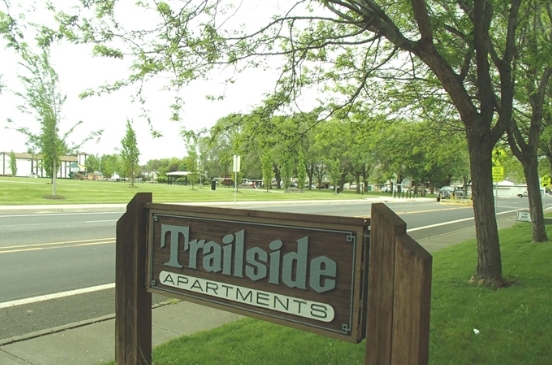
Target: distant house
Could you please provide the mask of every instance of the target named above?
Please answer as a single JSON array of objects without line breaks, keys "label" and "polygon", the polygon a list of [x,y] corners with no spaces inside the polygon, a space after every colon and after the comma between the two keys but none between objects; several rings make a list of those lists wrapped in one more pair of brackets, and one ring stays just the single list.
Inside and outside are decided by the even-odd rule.
[{"label": "distant house", "polygon": [[[46,177],[46,173],[43,164],[43,157],[41,154],[19,153],[14,153],[16,162],[17,169],[16,176],[21,177],[33,176]],[[61,163],[58,169],[56,177],[61,178],[70,178],[70,173],[75,172],[85,165],[88,154],[84,153],[80,153],[76,156],[61,156]],[[10,158],[11,152],[0,152],[0,176],[11,176],[12,172],[10,166]]]},{"label": "distant house", "polygon": [[156,181],[158,177],[158,173],[156,171],[153,171],[149,172],[143,172],[144,179],[148,180],[151,182],[152,182]]}]

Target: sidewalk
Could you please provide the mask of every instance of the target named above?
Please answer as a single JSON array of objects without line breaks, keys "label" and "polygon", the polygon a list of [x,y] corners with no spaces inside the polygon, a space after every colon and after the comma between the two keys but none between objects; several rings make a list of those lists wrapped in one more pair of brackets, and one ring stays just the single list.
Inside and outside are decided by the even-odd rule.
[{"label": "sidewalk", "polygon": [[[90,324],[81,323],[65,326],[69,329],[57,328],[52,330],[60,332],[45,334],[36,333],[28,336],[39,336],[30,339],[12,343],[0,347],[0,365],[55,365],[59,364],[78,365],[97,365],[114,361],[115,331],[115,320],[113,316],[105,316]],[[179,302],[175,304],[169,304],[157,307],[152,312],[152,335],[154,347],[177,337],[211,329],[240,318],[239,315],[187,302]]]},{"label": "sidewalk", "polygon": [[[77,323],[32,334],[6,341],[0,341],[0,365],[49,365],[60,364],[83,365],[96,365],[109,362],[114,360],[114,316],[108,316],[89,321]],[[199,331],[208,330],[240,318],[239,315],[186,302],[159,306],[153,310],[153,345],[156,346],[173,338],[191,334]],[[474,228],[470,227],[446,233],[438,236],[417,241],[430,252],[434,252],[445,247],[471,239],[475,238]],[[498,219],[499,229],[507,228],[515,224],[515,213]]]}]

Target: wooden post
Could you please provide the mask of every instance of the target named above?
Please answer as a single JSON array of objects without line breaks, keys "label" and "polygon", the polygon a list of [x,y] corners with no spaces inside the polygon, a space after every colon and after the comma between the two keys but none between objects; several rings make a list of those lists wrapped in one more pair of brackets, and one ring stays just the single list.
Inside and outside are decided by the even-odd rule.
[{"label": "wooden post", "polygon": [[393,310],[392,359],[391,364],[396,365],[408,364],[417,365],[428,365],[431,288],[432,262],[432,257],[428,252],[409,236],[405,234],[397,236],[395,251],[395,273],[394,282],[395,292]]},{"label": "wooden post", "polygon": [[372,204],[370,237],[367,328],[365,365],[428,365],[430,296],[432,256],[406,234],[406,223],[382,203]]},{"label": "wooden post", "polygon": [[366,365],[386,365],[391,364],[393,310],[394,290],[395,236],[406,233],[406,223],[390,210],[385,204],[372,204],[370,235],[368,286],[368,303],[366,349]]},{"label": "wooden post", "polygon": [[152,193],[139,193],[128,203],[126,211],[117,223],[116,242],[116,277],[115,308],[116,315],[115,326],[115,360],[118,365],[151,365],[152,337],[152,295],[146,291],[146,244],[147,214],[146,205],[152,202]]}]

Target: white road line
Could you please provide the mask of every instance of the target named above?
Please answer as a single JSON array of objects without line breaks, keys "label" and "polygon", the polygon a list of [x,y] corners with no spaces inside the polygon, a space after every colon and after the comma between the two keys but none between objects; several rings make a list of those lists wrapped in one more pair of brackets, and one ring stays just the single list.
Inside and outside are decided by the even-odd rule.
[{"label": "white road line", "polygon": [[34,297],[11,301],[0,303],[0,309],[2,309],[16,306],[35,303],[49,300],[62,298],[70,296],[82,294],[89,293],[102,290],[114,288],[116,283],[107,284],[73,290],[51,294]]},{"label": "white road line", "polygon": [[[413,228],[411,229],[407,229],[407,232],[411,232],[420,230],[425,229],[437,227],[466,221],[475,220],[473,219],[475,218],[471,217],[469,218],[459,219],[457,220],[444,222],[436,224]],[[496,214],[503,214],[515,212],[518,210],[509,210],[511,211],[506,211],[498,213]]]},{"label": "white road line", "polygon": [[0,218],[4,218],[25,217],[35,217],[39,214],[43,214],[49,216],[73,216],[78,214],[79,215],[88,215],[111,214],[121,214],[125,212],[121,211],[108,211],[104,212],[100,211],[94,212],[88,212],[74,211],[76,212],[66,213],[45,213],[41,212],[32,214],[20,214],[4,215],[0,215]]},{"label": "white road line", "polygon": [[96,223],[111,222],[117,222],[117,220],[96,220],[94,221],[85,221],[85,223]]}]

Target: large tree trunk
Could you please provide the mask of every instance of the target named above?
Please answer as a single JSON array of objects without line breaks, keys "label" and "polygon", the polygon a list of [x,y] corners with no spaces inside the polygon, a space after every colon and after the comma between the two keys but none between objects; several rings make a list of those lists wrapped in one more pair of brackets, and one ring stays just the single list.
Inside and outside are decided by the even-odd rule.
[{"label": "large tree trunk", "polygon": [[547,242],[548,239],[544,223],[543,201],[540,192],[540,186],[537,173],[538,169],[538,163],[536,155],[524,162],[524,171],[527,181],[527,186],[530,205],[529,203],[532,226],[532,242]]},{"label": "large tree trunk", "polygon": [[496,287],[500,287],[504,285],[502,274],[501,255],[495,211],[492,178],[492,150],[495,144],[490,142],[488,136],[476,132],[467,135],[470,160],[470,167],[472,179],[472,190],[473,208],[475,220],[475,229],[477,241],[478,259],[476,271],[472,279],[475,283]]}]

